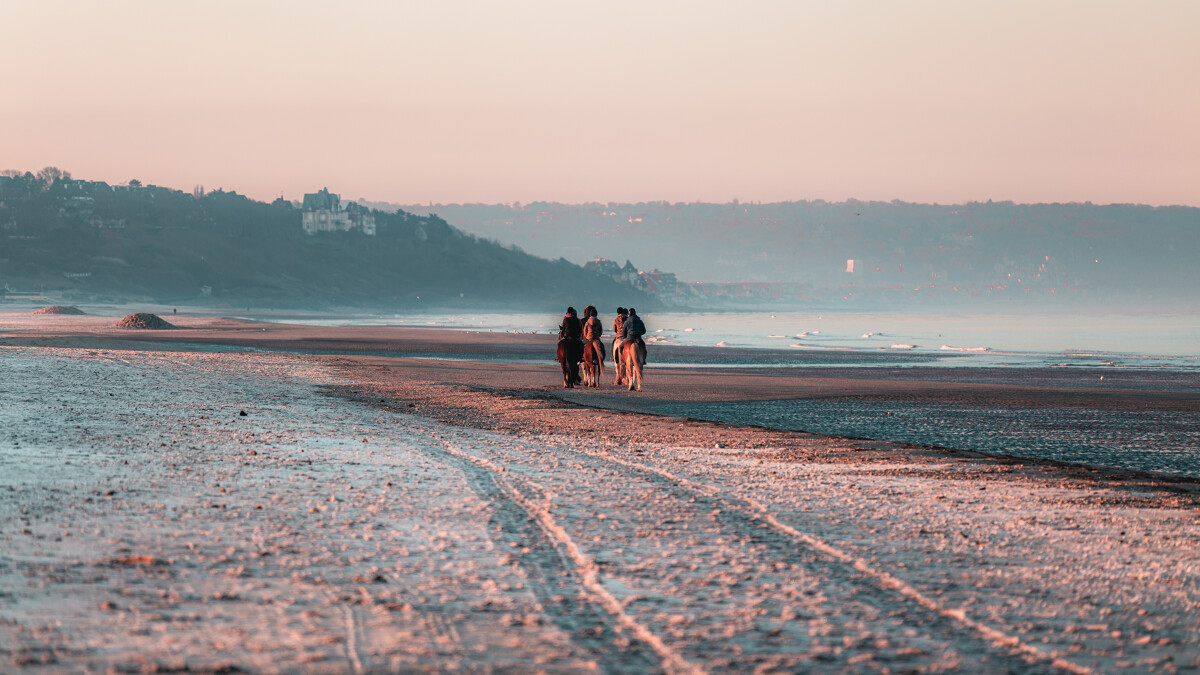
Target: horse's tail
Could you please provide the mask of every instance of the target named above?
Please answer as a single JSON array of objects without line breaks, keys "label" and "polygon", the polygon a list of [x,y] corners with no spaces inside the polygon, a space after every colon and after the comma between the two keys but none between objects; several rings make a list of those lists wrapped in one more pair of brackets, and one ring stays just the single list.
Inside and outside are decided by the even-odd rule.
[{"label": "horse's tail", "polygon": [[602,375],[604,371],[605,349],[602,341],[595,339],[590,342],[590,347],[596,357],[596,360],[600,375]]}]

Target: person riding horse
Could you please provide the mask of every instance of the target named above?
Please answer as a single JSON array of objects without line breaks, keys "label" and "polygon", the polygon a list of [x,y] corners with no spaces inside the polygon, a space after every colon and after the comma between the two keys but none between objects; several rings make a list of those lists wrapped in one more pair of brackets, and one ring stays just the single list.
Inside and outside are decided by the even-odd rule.
[{"label": "person riding horse", "polygon": [[593,341],[597,342],[601,358],[605,357],[603,345],[600,341],[603,331],[603,327],[601,322],[598,318],[598,311],[594,306],[588,305],[584,310],[584,318],[582,328],[582,336],[585,343]]},{"label": "person riding horse", "polygon": [[647,332],[644,324],[634,308],[628,308],[628,316],[622,321],[622,334],[621,349],[623,353],[618,356],[618,363],[623,365],[618,368],[618,378],[617,383],[626,382],[631,390],[641,391],[642,369],[645,363],[646,349],[642,336]]},{"label": "person riding horse", "polygon": [[582,357],[583,365],[583,382],[585,387],[597,387],[599,383],[599,377],[603,372],[603,364],[605,357],[605,349],[601,339],[603,332],[603,327],[598,317],[597,309],[589,304],[583,311],[583,321],[582,332],[584,344]]},{"label": "person riding horse", "polygon": [[622,338],[623,322],[627,314],[627,309],[623,307],[617,307],[613,325],[614,338],[612,344],[612,356],[616,373],[614,384],[621,385],[623,378],[623,369],[620,349]]},{"label": "person riding horse", "polygon": [[579,372],[579,364],[582,357],[583,345],[582,338],[582,324],[573,307],[568,307],[562,323],[559,327],[559,355],[563,368],[565,387],[572,387],[576,384],[582,382]]},{"label": "person riding horse", "polygon": [[646,332],[645,326],[641,319],[637,314],[635,308],[628,308],[628,315],[622,323],[622,344],[636,339],[641,345],[642,350],[645,350],[644,343],[641,338]]},{"label": "person riding horse", "polygon": [[627,308],[621,307],[616,308],[616,315],[613,322],[613,328],[614,338],[612,348],[613,359],[618,363],[620,362],[620,355],[619,350],[623,332],[623,322],[628,312]]}]

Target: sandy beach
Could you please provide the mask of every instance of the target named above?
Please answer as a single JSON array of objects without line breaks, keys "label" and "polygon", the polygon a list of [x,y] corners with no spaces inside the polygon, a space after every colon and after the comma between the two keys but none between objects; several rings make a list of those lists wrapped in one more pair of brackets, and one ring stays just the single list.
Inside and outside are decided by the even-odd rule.
[{"label": "sandy beach", "polygon": [[[1200,411],[1200,393],[1190,389],[1096,388],[1058,380],[979,382],[948,375],[908,380],[888,371],[777,372],[649,368],[644,392],[613,388],[564,390],[545,336],[387,327],[323,328],[170,316],[178,331],[113,330],[113,317],[6,317],[0,324],[0,430],[0,668],[34,672],[400,672],[460,670],[472,672],[1195,672],[1200,670],[1200,482],[1192,479],[703,421],[660,413],[665,405],[864,395],[1139,410]],[[543,362],[502,363],[504,354]]]}]

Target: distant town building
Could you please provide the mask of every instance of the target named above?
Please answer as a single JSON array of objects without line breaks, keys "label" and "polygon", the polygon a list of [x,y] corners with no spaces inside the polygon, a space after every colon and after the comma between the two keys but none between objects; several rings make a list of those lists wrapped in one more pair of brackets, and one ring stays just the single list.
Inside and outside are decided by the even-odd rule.
[{"label": "distant town building", "polygon": [[626,264],[621,269],[619,279],[637,288],[642,287],[643,281],[639,272],[627,258]]},{"label": "distant town building", "polygon": [[654,269],[644,272],[638,271],[628,259],[623,266],[616,262],[602,257],[598,257],[582,265],[584,269],[589,270],[653,295],[666,304],[681,304],[687,297],[701,293],[702,289],[692,289],[687,285],[679,282],[675,273]]},{"label": "distant town building", "polygon": [[359,204],[351,202],[343,209],[341,205],[340,196],[329,192],[326,187],[316,193],[305,194],[302,206],[302,226],[305,233],[311,235],[320,232],[331,232],[361,230],[363,234],[374,236],[376,232],[374,216],[366,209],[362,208]]},{"label": "distant town building", "polygon": [[628,259],[623,267],[616,262],[603,258],[598,257],[584,264],[584,269],[590,270],[611,278],[619,282],[627,284],[640,290],[647,290],[647,279]]},{"label": "distant town building", "polygon": [[584,269],[598,273],[615,279],[621,277],[621,266],[614,261],[602,257],[598,257],[584,264]]},{"label": "distant town building", "polygon": [[678,294],[678,281],[675,273],[666,272],[656,269],[651,270],[640,274],[644,288],[649,292],[661,297],[672,297]]}]

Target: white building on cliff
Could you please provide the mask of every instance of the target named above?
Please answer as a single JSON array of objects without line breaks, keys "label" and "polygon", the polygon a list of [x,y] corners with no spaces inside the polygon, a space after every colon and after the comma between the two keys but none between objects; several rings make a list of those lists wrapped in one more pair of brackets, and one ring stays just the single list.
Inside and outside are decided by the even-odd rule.
[{"label": "white building on cliff", "polygon": [[329,192],[326,187],[316,193],[305,194],[302,206],[302,226],[305,233],[311,235],[320,232],[330,232],[360,230],[366,235],[376,235],[376,230],[374,216],[366,209],[362,208],[359,204],[351,202],[343,209],[340,203],[340,196]]}]

